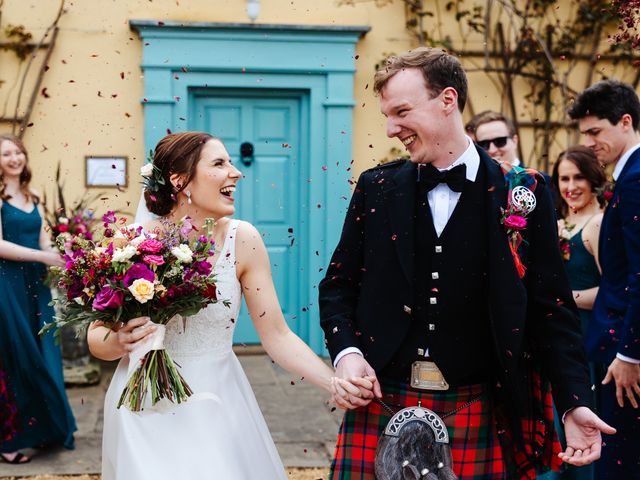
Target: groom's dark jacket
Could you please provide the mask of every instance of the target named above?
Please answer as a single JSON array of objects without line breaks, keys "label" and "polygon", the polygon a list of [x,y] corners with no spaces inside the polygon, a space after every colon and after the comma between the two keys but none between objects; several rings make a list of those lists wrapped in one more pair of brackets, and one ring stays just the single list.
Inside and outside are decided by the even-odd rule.
[{"label": "groom's dark jacket", "polygon": [[[528,403],[531,390],[531,378],[527,368],[532,357],[552,386],[554,399],[559,413],[581,405],[590,406],[590,383],[577,314],[557,243],[557,228],[549,190],[541,178],[535,191],[537,206],[528,218],[522,255],[527,270],[523,279],[519,278],[509,246],[507,233],[500,221],[502,208],[506,208],[508,189],[501,167],[482,150],[478,148],[486,195],[478,215],[484,217],[487,249],[487,303],[489,335],[483,337],[491,344],[493,376],[501,387],[501,398],[510,400],[509,411],[518,416],[527,415],[518,408]],[[403,344],[411,329],[415,307],[414,289],[416,244],[415,221],[417,186],[417,166],[409,161],[399,161],[366,170],[359,178],[347,213],[341,237],[319,289],[320,315],[328,349],[332,358],[347,347],[358,347],[376,372],[384,370]],[[442,366],[444,378],[470,366],[456,363],[455,356],[448,355],[449,362]],[[442,333],[435,348],[443,352],[462,347]],[[462,299],[465,291],[455,291]]]}]

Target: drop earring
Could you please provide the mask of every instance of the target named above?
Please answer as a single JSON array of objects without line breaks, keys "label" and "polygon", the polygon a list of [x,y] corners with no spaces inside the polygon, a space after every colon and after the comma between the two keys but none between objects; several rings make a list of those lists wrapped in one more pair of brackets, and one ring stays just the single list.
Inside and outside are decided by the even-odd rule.
[{"label": "drop earring", "polygon": [[187,197],[187,202],[190,206],[192,203],[191,196],[191,192],[188,190],[186,190],[185,193]]}]

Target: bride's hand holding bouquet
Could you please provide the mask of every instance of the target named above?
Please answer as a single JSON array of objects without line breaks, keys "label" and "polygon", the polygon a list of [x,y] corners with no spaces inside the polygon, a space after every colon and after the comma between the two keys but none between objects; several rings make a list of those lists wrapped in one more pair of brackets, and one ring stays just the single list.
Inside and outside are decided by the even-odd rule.
[{"label": "bride's hand holding bouquet", "polygon": [[197,230],[187,217],[177,224],[165,221],[153,232],[146,232],[139,226],[127,226],[110,211],[103,218],[103,231],[96,232],[93,240],[77,236],[59,240],[58,247],[64,253],[65,267],[54,267],[58,288],[64,292],[56,301],[61,304],[61,316],[43,330],[74,323],[86,326],[92,323],[109,328],[108,336],[117,330],[117,342],[129,355],[129,381],[118,402],[118,407],[124,405],[133,411],[142,410],[146,396],[150,391],[151,406],[163,398],[177,403],[186,402],[192,391],[163,347],[165,325],[176,315],[187,317],[218,301],[210,259],[214,254],[214,243],[211,237],[212,221],[207,221],[207,234],[193,235]]}]

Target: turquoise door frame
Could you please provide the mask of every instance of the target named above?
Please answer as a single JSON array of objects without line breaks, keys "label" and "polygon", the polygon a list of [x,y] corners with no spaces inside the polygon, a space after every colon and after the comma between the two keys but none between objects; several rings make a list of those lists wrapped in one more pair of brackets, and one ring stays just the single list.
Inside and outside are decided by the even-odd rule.
[{"label": "turquoise door frame", "polygon": [[[253,223],[262,235],[270,257],[272,275],[284,317],[292,330],[302,337],[308,336],[308,325],[299,320],[300,307],[309,304],[307,256],[302,253],[309,249],[305,221],[300,215],[306,208],[307,182],[297,181],[301,178],[308,178],[307,162],[301,160],[308,158],[307,132],[308,118],[307,98],[304,92],[231,89],[202,89],[193,91],[190,100],[188,128],[212,133],[223,140],[233,161],[244,175],[236,195],[236,217]],[[236,323],[234,342],[242,344],[260,343],[244,303]],[[241,159],[240,147],[246,141],[254,146],[253,156],[248,159]]]},{"label": "turquoise door frame", "polygon": [[355,70],[355,44],[370,28],[365,26],[332,26],[188,23],[147,20],[131,20],[130,25],[141,37],[143,44],[144,97],[145,151],[151,149],[169,131],[182,131],[189,127],[189,99],[192,91],[205,88],[277,91],[304,91],[308,101],[308,156],[306,160],[309,177],[291,180],[308,182],[306,206],[301,215],[305,220],[305,236],[310,240],[306,254],[308,265],[308,305],[300,305],[298,334],[317,352],[324,353],[324,342],[318,319],[317,287],[339,235],[350,192],[350,169],[352,150],[353,77]]}]

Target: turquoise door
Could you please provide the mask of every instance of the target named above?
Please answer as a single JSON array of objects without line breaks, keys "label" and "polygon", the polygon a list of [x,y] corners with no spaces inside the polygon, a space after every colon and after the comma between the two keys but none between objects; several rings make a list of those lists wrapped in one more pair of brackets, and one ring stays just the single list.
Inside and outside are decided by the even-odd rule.
[{"label": "turquoise door", "polygon": [[[298,323],[298,311],[303,304],[308,302],[308,275],[301,254],[305,237],[302,227],[301,214],[307,208],[302,201],[306,187],[304,183],[305,168],[300,159],[305,146],[306,118],[304,96],[276,92],[231,90],[200,90],[192,93],[188,128],[209,132],[223,141],[233,161],[243,174],[236,193],[236,218],[252,222],[263,236],[270,258],[273,278],[283,313],[290,327],[303,338],[307,336]],[[244,302],[236,326],[234,342],[243,344],[260,343]],[[242,157],[240,153],[242,144],[253,145],[253,155]]]}]

